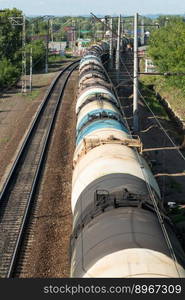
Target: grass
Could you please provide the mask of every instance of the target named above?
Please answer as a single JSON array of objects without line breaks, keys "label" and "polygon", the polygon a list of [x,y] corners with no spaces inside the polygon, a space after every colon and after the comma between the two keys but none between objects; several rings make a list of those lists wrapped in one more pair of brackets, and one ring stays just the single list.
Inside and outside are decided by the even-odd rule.
[{"label": "grass", "polygon": [[171,217],[173,222],[177,224],[178,223],[183,222],[181,221],[185,221],[185,216],[180,214],[178,215],[176,215],[172,217],[171,215]]},{"label": "grass", "polygon": [[51,63],[56,62],[61,63],[59,62],[63,63],[61,62],[68,60],[70,61],[72,58],[76,58],[74,57],[69,53],[66,53],[65,56],[61,56],[58,54],[50,55],[48,59],[48,62]]},{"label": "grass", "polygon": [[181,117],[181,119],[185,120],[185,95],[183,91],[178,88],[172,87],[166,82],[165,78],[164,78],[159,82],[158,82],[155,88],[157,93],[158,92],[161,96],[161,97],[165,98],[168,102],[173,110]]},{"label": "grass", "polygon": [[3,144],[8,142],[10,139],[11,138],[7,136],[5,137],[4,137],[0,139],[0,143],[4,143]]},{"label": "grass", "polygon": [[39,96],[40,92],[40,90],[38,89],[34,90],[33,89],[31,93],[29,92],[25,93],[27,94],[18,93],[18,95],[24,97],[24,99],[30,101],[34,100]]},{"label": "grass", "polygon": [[174,179],[171,178],[170,180],[169,187],[180,193],[182,193],[183,189],[182,191],[182,185],[174,180]]},{"label": "grass", "polygon": [[[156,84],[157,81],[160,80],[159,76],[145,75],[141,75],[139,79],[140,81],[140,87],[141,93],[144,97],[149,106],[154,113],[162,118],[167,120],[169,119],[167,114],[165,110],[156,97],[155,90],[154,92],[153,88]],[[145,66],[144,59],[141,59],[140,64],[141,73],[142,72],[144,72],[145,68]]]},{"label": "grass", "polygon": [[[155,95],[155,92],[159,93],[161,97],[167,100],[171,107],[174,111],[176,113],[181,117],[181,119],[185,120],[185,95],[184,91],[176,87],[170,85],[166,78],[163,76],[153,75],[155,76],[147,75],[141,75],[140,77],[140,81],[142,85],[149,88],[149,87],[153,87]],[[140,65],[141,71],[143,71],[144,65],[144,61],[142,58]]]},{"label": "grass", "polygon": [[140,82],[140,86],[141,94],[144,96],[145,100],[148,104],[151,109],[154,113],[156,115],[164,119],[169,120],[168,116],[165,110],[161,104],[159,102],[156,97],[156,96],[155,92],[151,89],[148,87],[151,85],[147,84],[146,84],[141,81]]},{"label": "grass", "polygon": [[67,59],[65,56],[55,55],[50,55],[48,59],[49,64],[50,63],[57,62],[62,62]]},{"label": "grass", "polygon": [[33,100],[39,96],[40,92],[40,90],[38,89],[37,90],[33,90],[30,94],[29,92],[25,97],[28,99],[26,100]]},{"label": "grass", "polygon": [[179,209],[181,208],[177,207],[172,209],[171,209],[169,213],[169,215],[172,220],[172,222],[176,224],[181,222],[185,221],[185,209],[183,208]]}]

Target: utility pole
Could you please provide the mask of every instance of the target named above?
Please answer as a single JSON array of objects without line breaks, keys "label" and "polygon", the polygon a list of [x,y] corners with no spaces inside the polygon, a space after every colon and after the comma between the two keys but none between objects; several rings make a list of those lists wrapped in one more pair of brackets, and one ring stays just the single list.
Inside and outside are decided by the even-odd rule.
[{"label": "utility pole", "polygon": [[76,23],[74,19],[72,22],[73,31],[72,29],[72,42],[73,54],[74,54],[76,49],[75,45],[76,39],[76,31],[75,33],[76,29]]},{"label": "utility pole", "polygon": [[145,43],[145,35],[144,22],[144,18],[142,18],[141,23],[141,45],[144,45]]},{"label": "utility pole", "polygon": [[96,23],[94,19],[93,20],[93,40],[94,44],[96,40]]},{"label": "utility pole", "polygon": [[110,63],[110,64],[112,68],[113,62],[113,20],[111,16],[110,21],[110,39],[109,41],[110,45],[109,49]]},{"label": "utility pole", "polygon": [[30,49],[30,94],[32,91],[32,74],[33,66],[32,51],[32,46]]},{"label": "utility pole", "polygon": [[78,36],[80,40],[81,36],[81,20],[79,18],[78,25],[79,28],[78,29]]},{"label": "utility pole", "polygon": [[121,41],[123,39],[124,33],[124,19],[122,17],[121,26],[122,24],[121,29]]},{"label": "utility pole", "polygon": [[104,30],[104,36],[103,37],[105,38],[107,27],[108,20],[108,16],[105,16],[104,21],[104,27],[103,32]]},{"label": "utility pole", "polygon": [[[31,45],[30,52],[30,78],[29,80],[30,84],[29,83],[30,90],[30,94],[32,91],[32,81],[33,67],[33,50]],[[35,24],[31,24],[32,29],[31,32],[31,43],[33,39],[34,25]]]},{"label": "utility pole", "polygon": [[46,49],[45,64],[45,73],[48,73],[48,52],[49,38],[49,24],[50,20],[48,18],[47,23],[47,30],[46,45]]},{"label": "utility pole", "polygon": [[103,20],[102,21],[102,25],[101,32],[102,30],[101,34],[101,38],[103,41],[104,37],[104,32],[105,24]]},{"label": "utility pole", "polygon": [[120,66],[120,41],[121,25],[121,14],[118,19],[118,29],[117,42],[116,57],[116,69],[118,70]]},{"label": "utility pole", "polygon": [[26,73],[26,22],[25,15],[23,15],[23,25],[22,42],[22,49],[23,47],[22,52],[22,93],[26,93],[27,91]]},{"label": "utility pole", "polygon": [[53,33],[53,20],[51,18],[50,22],[50,26],[51,38],[52,44],[54,42]]},{"label": "utility pole", "polygon": [[138,109],[138,13],[135,14],[134,23],[134,73],[133,92],[133,128],[134,132],[138,132],[139,128]]}]

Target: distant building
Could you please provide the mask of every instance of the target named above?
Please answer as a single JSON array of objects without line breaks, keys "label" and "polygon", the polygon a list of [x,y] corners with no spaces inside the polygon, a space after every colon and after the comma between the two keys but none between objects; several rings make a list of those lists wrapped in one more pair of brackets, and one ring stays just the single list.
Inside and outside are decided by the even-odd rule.
[{"label": "distant building", "polygon": [[65,55],[65,51],[67,43],[65,42],[54,42],[50,41],[49,44],[49,49],[50,53],[55,54],[59,54],[63,56]]},{"label": "distant building", "polygon": [[76,43],[75,52],[74,54],[77,56],[82,56],[86,53],[86,49],[89,45],[91,41],[91,39],[78,39]]}]

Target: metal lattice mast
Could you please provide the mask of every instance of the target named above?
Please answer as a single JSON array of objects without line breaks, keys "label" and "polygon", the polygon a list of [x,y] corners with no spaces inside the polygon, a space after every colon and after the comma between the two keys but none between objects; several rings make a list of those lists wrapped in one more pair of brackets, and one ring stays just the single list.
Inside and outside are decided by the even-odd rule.
[{"label": "metal lattice mast", "polygon": [[15,26],[22,26],[22,89],[22,93],[26,93],[27,89],[26,72],[26,19],[24,14],[23,16],[19,17],[9,17],[9,19],[12,25]]}]

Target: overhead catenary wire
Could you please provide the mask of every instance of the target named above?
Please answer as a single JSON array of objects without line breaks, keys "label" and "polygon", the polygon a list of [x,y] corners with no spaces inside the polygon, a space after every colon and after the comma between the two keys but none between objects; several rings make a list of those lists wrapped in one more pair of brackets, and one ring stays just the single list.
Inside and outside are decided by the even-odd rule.
[{"label": "overhead catenary wire", "polygon": [[[169,255],[172,259],[174,266],[178,275],[180,277],[179,267],[177,259],[167,231],[164,222],[164,217],[161,212],[158,206],[158,204],[156,196],[150,185],[150,183],[146,180],[148,180],[147,175],[144,169],[143,168],[143,163],[142,158],[137,151],[136,152],[138,156],[138,162],[140,165],[141,169],[143,173],[143,180],[145,177],[145,180],[144,180],[148,190],[148,193],[153,204],[154,209],[159,221],[159,223],[161,227],[161,232],[163,233],[164,237],[164,239],[166,242],[169,253]],[[83,261],[82,264],[85,272],[84,257],[84,251],[82,254],[82,259]],[[82,214],[82,202],[80,197],[81,211]],[[123,109],[120,104],[120,110],[123,111],[123,116],[124,114],[124,113]],[[115,96],[116,94],[118,95],[116,88],[115,91]],[[119,97],[117,97],[118,101],[120,100]],[[83,244],[82,245],[82,251],[84,250],[83,248]],[[81,238],[82,238],[83,232],[82,230],[82,233]],[[110,78],[109,76],[108,74],[108,78]],[[111,88],[114,89],[114,88],[115,87]],[[82,239],[82,243],[83,243],[83,241]]]},{"label": "overhead catenary wire", "polygon": [[[167,231],[162,217],[160,211],[156,202],[155,196],[153,191],[150,185],[147,180],[146,175],[142,166],[142,163],[141,158],[137,150],[136,152],[141,168],[141,170],[145,179],[145,182],[152,202],[156,213],[158,218],[159,223],[161,227],[165,240],[169,250],[170,254],[173,259],[176,270],[179,277],[180,279],[180,274],[178,268],[178,262],[176,257],[175,252],[172,245]],[[172,144],[176,147],[177,147],[166,131],[149,106],[146,102],[143,95],[141,93],[138,87],[137,89],[144,102],[152,114],[159,125],[159,126],[168,138]],[[120,61],[125,68],[134,85],[134,79],[132,75],[130,73],[125,63],[123,62],[122,57],[120,57]],[[180,150],[177,149],[177,150],[185,162],[185,159],[183,155]]]},{"label": "overhead catenary wire", "polygon": [[[159,127],[167,137],[170,141],[175,148],[176,146],[176,149],[181,157],[185,162],[185,158],[181,151],[179,150],[177,146],[168,134],[166,130],[164,128],[161,123],[155,115],[151,109],[148,104],[145,100],[144,96],[141,93],[139,89],[139,87],[137,87],[137,90],[139,94],[143,100],[145,104],[149,110],[152,114],[157,123],[158,123]],[[134,76],[132,76],[128,70],[128,69],[121,56],[120,55],[120,60],[122,65],[125,67],[126,71],[133,83],[134,85]],[[117,36],[117,34],[113,29],[108,26],[108,29],[111,30],[114,35]],[[102,21],[98,18],[92,13],[91,13],[96,20],[102,23]]]},{"label": "overhead catenary wire", "polygon": [[[162,125],[161,123],[156,116],[146,101],[144,97],[141,93],[139,89],[139,88],[137,89],[140,96],[150,112],[151,112],[156,122],[158,123],[159,127],[167,137],[174,147],[175,147],[179,154],[185,162],[185,158],[181,151],[179,150],[177,145],[174,142],[165,129]],[[120,57],[120,60],[123,66],[125,67],[126,71],[128,74],[134,85],[134,78],[130,73],[126,65],[123,61],[122,57]]]},{"label": "overhead catenary wire", "polygon": [[[167,231],[162,217],[160,211],[156,202],[155,196],[153,191],[150,185],[147,180],[146,175],[144,171],[143,166],[140,155],[139,154],[137,150],[136,151],[136,152],[143,176],[145,178],[145,182],[152,202],[156,213],[158,218],[159,223],[168,248],[169,250],[169,252],[173,260],[175,268],[180,279],[180,273],[178,269],[178,262],[172,245]],[[130,132],[130,129],[122,107],[121,104],[116,88],[112,87],[115,91],[115,93],[120,104],[120,108],[125,119],[127,126]],[[152,113],[157,121],[158,121],[164,132],[170,139],[172,143],[176,146],[174,142],[171,139],[161,124],[156,118],[156,117],[153,112]],[[127,72],[130,77],[134,83],[133,77],[131,75],[123,61],[121,57],[120,56],[120,60],[123,65],[124,65]],[[112,83],[111,79],[106,70],[105,71],[111,83]],[[141,96],[144,98],[142,95]]]}]

